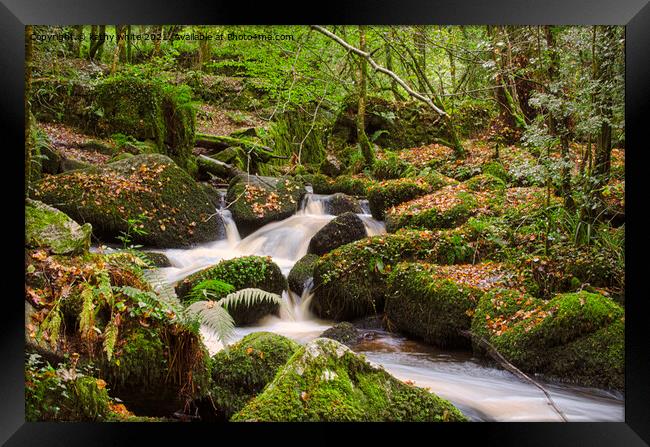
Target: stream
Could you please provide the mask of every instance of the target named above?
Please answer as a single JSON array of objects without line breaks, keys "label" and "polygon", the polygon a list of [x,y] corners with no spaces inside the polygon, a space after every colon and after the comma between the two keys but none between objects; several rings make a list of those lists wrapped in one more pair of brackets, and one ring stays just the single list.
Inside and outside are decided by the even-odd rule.
[{"label": "stream", "polygon": [[[523,382],[508,372],[491,366],[483,360],[473,357],[471,352],[442,350],[399,335],[382,331],[371,331],[370,336],[353,348],[401,380],[409,380],[418,386],[426,388],[456,405],[466,416],[475,421],[562,421],[540,390],[534,386]],[[224,206],[224,191],[221,191],[221,206],[218,211],[226,226],[222,239],[187,249],[156,250],[166,254],[173,266],[159,270],[168,283],[174,283],[197,271],[223,260],[248,255],[271,256],[286,276],[297,261],[306,254],[310,240],[321,228],[335,217],[326,213],[326,204],[331,196],[314,194],[310,191],[305,197],[298,212],[285,220],[270,223],[242,239],[229,212]],[[624,401],[622,394],[571,385],[548,383],[538,378],[570,421],[624,421]],[[236,328],[234,336],[229,342],[233,342],[252,332],[261,331],[274,332],[304,343],[317,337],[334,323],[316,318],[309,311],[310,290],[308,286],[301,297],[285,290],[279,317],[269,315],[254,326]],[[385,233],[384,223],[371,218],[366,201],[361,202],[363,214],[359,214],[370,236]],[[208,329],[203,328],[202,333],[211,355],[224,347]]]}]

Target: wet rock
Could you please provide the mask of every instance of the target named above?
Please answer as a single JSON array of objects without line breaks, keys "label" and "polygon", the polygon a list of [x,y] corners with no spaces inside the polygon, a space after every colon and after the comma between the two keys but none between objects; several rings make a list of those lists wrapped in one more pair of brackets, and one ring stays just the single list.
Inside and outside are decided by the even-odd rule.
[{"label": "wet rock", "polygon": [[156,252],[144,252],[145,256],[149,259],[153,266],[160,268],[171,267],[172,265],[169,259],[165,254]]},{"label": "wet rock", "polygon": [[354,213],[347,212],[334,219],[326,225],[313,236],[309,244],[308,253],[316,254],[320,256],[336,248],[363,238],[367,236],[367,232],[363,221]]},{"label": "wet rock", "polygon": [[306,284],[309,279],[313,277],[313,272],[314,266],[319,257],[318,255],[312,254],[307,254],[297,261],[291,270],[287,278],[288,280],[289,289],[299,295],[302,295]]},{"label": "wet rock", "polygon": [[279,371],[262,392],[230,419],[234,421],[382,421],[465,421],[466,417],[450,403],[425,390],[399,381],[379,366],[367,361],[339,342],[325,338],[318,338],[299,349]]},{"label": "wet rock", "polygon": [[323,332],[320,337],[332,339],[337,341],[349,347],[355,345],[363,336],[357,328],[352,324],[348,322],[340,322]]},{"label": "wet rock", "polygon": [[336,193],[326,202],[325,207],[328,214],[336,215],[337,216],[347,212],[357,213],[361,213],[362,209],[359,201],[355,198],[342,193]]},{"label": "wet rock", "polygon": [[88,222],[82,226],[57,209],[38,201],[27,199],[25,208],[26,226],[26,246],[33,248],[46,248],[56,254],[78,254],[89,250],[92,227]]},{"label": "wet rock", "polygon": [[290,178],[265,177],[253,175],[239,175],[231,180],[227,195],[227,201],[234,220],[243,238],[268,223],[285,219],[296,213],[306,191],[303,183]]}]

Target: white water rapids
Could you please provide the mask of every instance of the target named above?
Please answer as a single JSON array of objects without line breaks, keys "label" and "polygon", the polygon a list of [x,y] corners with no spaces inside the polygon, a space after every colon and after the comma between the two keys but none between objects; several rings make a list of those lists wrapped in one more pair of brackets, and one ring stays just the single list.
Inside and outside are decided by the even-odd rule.
[{"label": "white water rapids", "polygon": [[[442,351],[397,335],[379,331],[372,338],[355,347],[355,351],[365,354],[369,360],[381,365],[399,379],[413,381],[417,386],[424,387],[453,403],[474,421],[559,421],[560,419],[538,388],[522,382],[508,372],[489,366],[467,352]],[[242,240],[229,211],[222,206],[218,211],[225,222],[225,238],[188,249],[169,249],[161,251],[171,260],[172,267],[160,269],[167,281],[173,283],[196,271],[215,264],[222,260],[248,255],[271,256],[286,276],[296,261],[306,254],[310,240],[321,228],[335,217],[326,213],[326,204],[330,196],[308,193],[296,214],[284,220],[266,225]],[[605,391],[574,386],[544,383],[556,403],[571,421],[624,421],[623,397]],[[310,292],[308,288],[301,298],[286,290],[283,295],[284,302],[279,317],[268,316],[253,327],[238,327],[231,343],[254,331],[268,331],[284,335],[304,343],[317,337],[334,323],[315,318],[309,311]],[[370,236],[385,233],[384,225],[370,216],[366,201],[361,203],[364,213],[360,215]],[[210,332],[204,329],[203,334],[211,354],[223,347]]]}]

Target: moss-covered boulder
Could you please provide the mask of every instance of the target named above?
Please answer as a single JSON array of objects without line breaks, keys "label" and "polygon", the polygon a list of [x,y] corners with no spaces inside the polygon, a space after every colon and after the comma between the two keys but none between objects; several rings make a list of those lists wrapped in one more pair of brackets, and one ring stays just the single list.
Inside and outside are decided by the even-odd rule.
[{"label": "moss-covered boulder", "polygon": [[361,213],[362,209],[359,201],[355,198],[342,193],[336,193],[325,202],[325,211],[329,214],[338,216],[346,212],[357,213]]},{"label": "moss-covered boulder", "polygon": [[362,336],[360,332],[352,323],[346,322],[340,322],[325,331],[319,337],[327,338],[338,341],[338,342],[350,347],[356,344],[360,340]]},{"label": "moss-covered boulder", "polygon": [[127,233],[132,242],[149,246],[166,247],[182,247],[216,239],[219,229],[219,221],[211,217],[215,211],[206,194],[190,176],[167,157],[159,154],[144,154],[101,166],[46,177],[36,185],[35,198],[58,208],[79,222],[87,222],[92,224],[94,236],[106,241],[113,241]]},{"label": "moss-covered boulder", "polygon": [[366,196],[369,187],[376,182],[362,174],[353,176],[349,175],[342,175],[335,178],[331,178],[325,175],[319,173],[317,174],[304,174],[299,177],[304,183],[312,186],[314,193],[321,194],[327,194],[342,193],[351,196]]},{"label": "moss-covered boulder", "polygon": [[417,198],[392,208],[386,212],[386,231],[393,232],[400,228],[405,227],[435,229],[440,228],[453,228],[467,221],[471,216],[490,211],[490,202],[501,197],[497,194],[493,194],[489,191],[475,191],[466,184],[457,184],[444,187],[434,193]]},{"label": "moss-covered boulder", "polygon": [[368,199],[371,213],[374,218],[379,220],[383,220],[385,211],[392,207],[424,195],[431,191],[430,185],[420,178],[415,179],[405,178],[403,179],[389,180],[380,182],[373,185],[368,189]]},{"label": "moss-covered boulder", "polygon": [[507,283],[507,275],[500,264],[491,263],[444,266],[418,263],[402,263],[395,268],[388,279],[388,290],[385,309],[389,327],[421,339],[428,343],[443,347],[469,346],[469,341],[458,332],[470,329],[471,319],[475,308],[484,290]]},{"label": "moss-covered boulder", "polygon": [[318,338],[298,350],[261,393],[240,411],[232,417],[231,421],[287,421],[463,421],[467,419],[452,404],[424,390],[397,380],[382,368],[366,361],[364,357],[356,354],[342,344],[326,338]]},{"label": "moss-covered boulder", "polygon": [[45,248],[56,254],[79,254],[89,249],[92,226],[87,223],[81,226],[57,209],[38,201],[27,199],[25,209],[25,230],[26,246],[32,248]]},{"label": "moss-covered boulder", "polygon": [[418,259],[444,263],[457,261],[459,255],[464,257],[472,256],[462,240],[447,237],[440,232],[409,230],[402,230],[397,233],[370,237],[342,246],[322,256],[316,263],[314,269],[314,295],[311,302],[311,310],[320,317],[337,320],[347,320],[382,313],[386,288],[385,280],[393,265],[403,260]]},{"label": "moss-covered boulder", "polygon": [[469,190],[474,191],[480,192],[485,191],[495,191],[502,190],[506,187],[506,183],[500,178],[490,174],[485,173],[473,177],[467,180],[465,184]]},{"label": "moss-covered boulder", "polygon": [[[186,300],[193,287],[205,280],[212,279],[218,279],[234,286],[235,291],[248,288],[256,288],[280,295],[288,288],[287,281],[278,265],[273,262],[270,257],[250,256],[245,256],[228,260],[224,260],[214,266],[206,268],[187,277],[179,282],[176,286],[177,296],[182,300]],[[264,316],[278,312],[279,308],[278,304],[267,301],[255,303],[251,307],[244,304],[229,307],[228,311],[238,325],[252,324]],[[216,295],[215,300],[223,298]]]},{"label": "moss-covered boulder", "polygon": [[227,421],[234,414],[240,410],[252,399],[263,390],[266,385],[273,380],[278,369],[282,367],[299,348],[297,343],[283,336],[267,332],[255,332],[245,337],[241,340],[228,348],[217,353],[212,359],[212,378],[214,384],[210,391],[209,395],[198,403],[199,413],[203,421]]},{"label": "moss-covered boulder", "polygon": [[229,204],[229,208],[236,223],[240,233],[244,237],[261,227],[269,223],[287,218],[294,214],[298,209],[302,198],[306,192],[303,183],[289,178],[279,178],[242,175],[236,177],[231,181],[226,198]]},{"label": "moss-covered boulder", "polygon": [[309,279],[313,277],[314,266],[319,257],[318,255],[312,254],[308,254],[300,258],[292,268],[287,278],[289,289],[299,295],[302,295],[306,284]]},{"label": "moss-covered boulder", "polygon": [[525,372],[545,374],[550,377],[589,386],[612,388],[622,390],[624,385],[624,311],[622,307],[604,296],[583,291],[558,295],[547,302],[513,290],[495,289],[482,297],[476,309],[471,327],[473,333],[488,340],[503,356]]},{"label": "moss-covered boulder", "polygon": [[139,140],[151,140],[156,143],[157,151],[170,157],[183,168],[187,168],[194,142],[195,128],[195,112],[191,104],[191,91],[187,87],[171,85],[158,79],[137,76],[126,73],[121,73],[102,80],[94,89],[97,108],[102,112],[98,126],[101,132],[107,135],[118,133],[132,136]]},{"label": "moss-covered boulder", "polygon": [[[407,148],[432,143],[441,139],[449,139],[448,133],[437,115],[430,107],[415,101],[391,101],[377,97],[368,97],[366,105],[365,118],[365,130],[368,135],[378,134],[375,142],[382,147],[396,149]],[[352,95],[346,99],[334,124],[327,144],[332,147],[343,147],[347,145],[353,145],[357,143],[356,117],[358,109],[358,98]]]},{"label": "moss-covered boulder", "polygon": [[363,238],[367,236],[367,232],[364,224],[357,214],[347,212],[337,217],[328,223],[314,235],[310,241],[308,249],[308,253],[318,255],[322,255],[338,247]]}]

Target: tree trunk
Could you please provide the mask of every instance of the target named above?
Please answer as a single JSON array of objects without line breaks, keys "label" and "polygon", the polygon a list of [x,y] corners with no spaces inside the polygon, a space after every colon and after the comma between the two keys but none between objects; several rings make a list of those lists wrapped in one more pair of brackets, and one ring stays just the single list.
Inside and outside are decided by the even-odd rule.
[{"label": "tree trunk", "polygon": [[[549,112],[549,126],[551,133],[559,138],[560,142],[560,153],[563,163],[561,170],[561,182],[560,189],[566,207],[571,210],[574,209],[575,204],[572,197],[571,190],[571,162],[569,150],[568,125],[568,117],[555,111]],[[554,27],[546,25],[544,28],[546,40],[549,52],[549,57],[550,61],[547,71],[550,84],[557,82],[559,77],[560,58],[555,37],[555,32]],[[562,95],[561,89],[558,90],[557,96]]]},{"label": "tree trunk", "polygon": [[[415,50],[417,57],[417,64],[419,65],[423,77],[426,78],[426,30],[425,26],[419,25],[414,27],[414,31],[413,38]],[[425,93],[426,88],[424,79],[419,79],[420,91]]]},{"label": "tree trunk", "polygon": [[[357,130],[358,142],[367,167],[371,167],[374,162],[374,156],[372,146],[365,132],[365,121],[366,91],[367,63],[365,57],[360,57],[359,72],[358,77],[359,81],[358,88],[358,97]],[[366,53],[366,40],[365,27],[360,25],[359,28],[359,49]]]},{"label": "tree trunk", "polygon": [[74,26],[74,38],[72,48],[73,57],[78,58],[80,57],[81,42],[83,34],[83,25],[78,25],[80,26]]},{"label": "tree trunk", "polygon": [[611,96],[606,85],[614,81],[615,73],[614,67],[617,50],[617,39],[615,27],[611,26],[603,26],[602,49],[597,69],[598,91],[598,112],[602,119],[595,152],[593,173],[597,180],[598,186],[606,184],[609,180],[611,161],[612,137],[612,132],[611,121],[613,117],[613,106]]},{"label": "tree trunk", "polygon": [[[89,60],[97,60],[101,59],[104,44],[106,35],[106,25],[100,25],[98,31],[96,31],[96,24],[91,27],[94,31],[94,39],[96,40],[91,40],[91,43],[89,51]],[[90,34],[93,34],[92,30]]]}]

